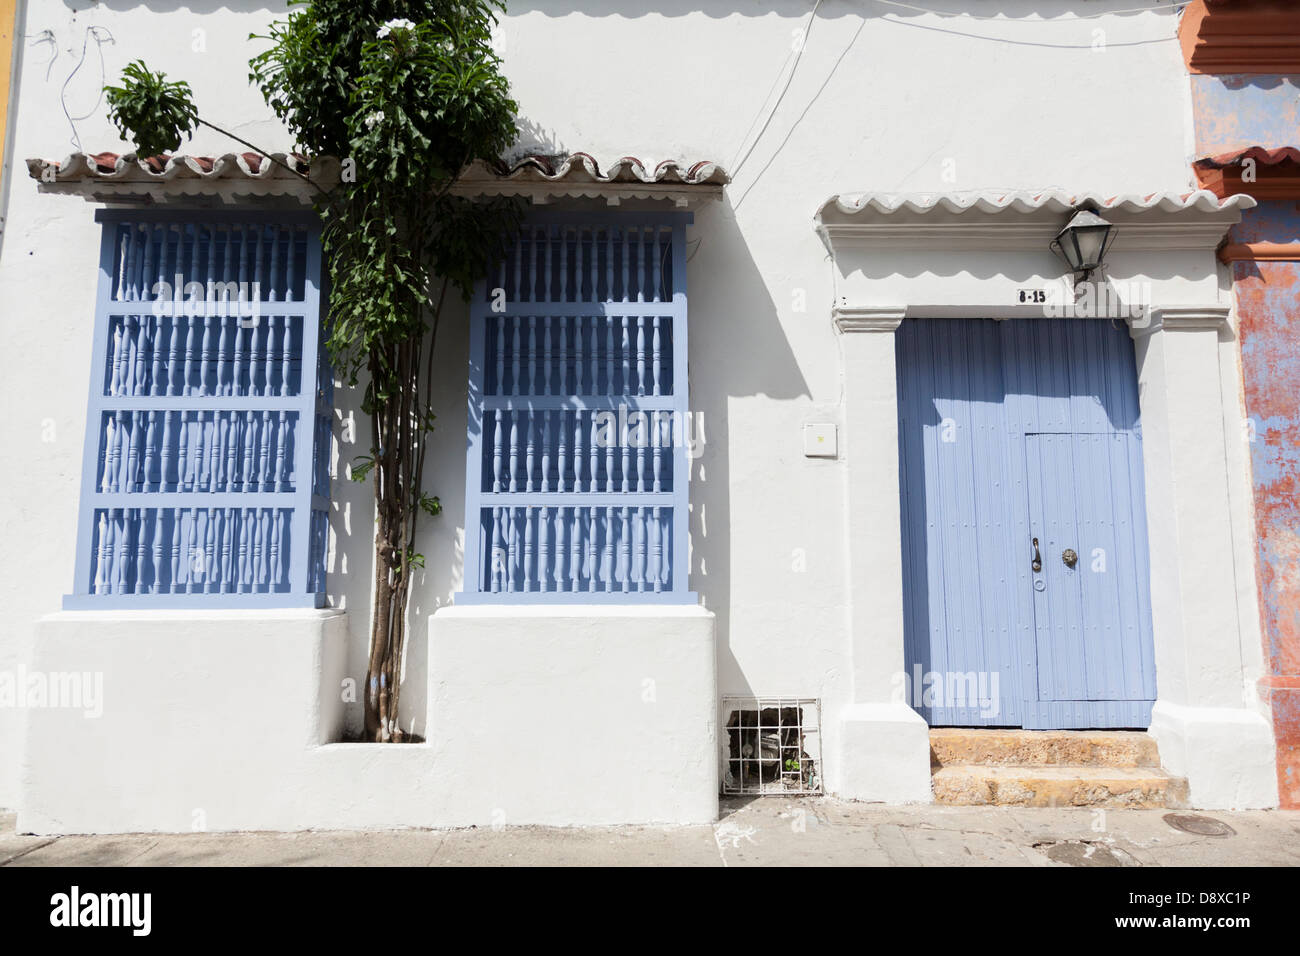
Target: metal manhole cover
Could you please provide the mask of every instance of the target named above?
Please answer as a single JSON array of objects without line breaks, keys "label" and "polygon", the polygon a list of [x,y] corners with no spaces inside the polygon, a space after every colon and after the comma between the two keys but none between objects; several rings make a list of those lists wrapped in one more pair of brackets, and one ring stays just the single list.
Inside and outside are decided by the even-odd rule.
[{"label": "metal manhole cover", "polygon": [[1185,814],[1169,813],[1162,818],[1168,825],[1177,830],[1196,835],[1216,837],[1223,837],[1235,835],[1236,831],[1229,825],[1221,821],[1205,816],[1194,814]]}]

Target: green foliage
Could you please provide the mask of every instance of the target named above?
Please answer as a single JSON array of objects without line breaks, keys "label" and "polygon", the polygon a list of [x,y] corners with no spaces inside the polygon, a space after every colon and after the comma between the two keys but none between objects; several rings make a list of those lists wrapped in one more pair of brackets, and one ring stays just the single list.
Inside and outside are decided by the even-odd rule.
[{"label": "green foliage", "polygon": [[180,146],[183,135],[192,138],[198,119],[189,84],[183,81],[167,82],[164,72],[152,73],[142,60],[130,62],[123,70],[121,86],[106,86],[104,90],[109,106],[109,117],[125,139],[134,142],[139,156],[148,157],[172,152]]},{"label": "green foliage", "polygon": [[358,456],[354,461],[351,468],[350,476],[353,481],[364,482],[376,464],[376,459],[372,456]]},{"label": "green foliage", "polygon": [[[424,333],[435,279],[449,281],[466,300],[475,282],[503,252],[502,239],[519,225],[517,204],[509,201],[472,201],[451,195],[449,187],[469,160],[499,158],[514,140],[516,107],[490,42],[499,2],[440,0],[312,0],[296,4],[287,22],[275,24],[267,37],[275,45],[252,60],[250,76],[307,153],[327,153],[352,160],[356,176],[322,210],[332,280],[329,348],[337,371],[354,384],[359,371],[368,366],[372,380],[363,408],[370,413],[403,386],[387,346]],[[411,26],[386,26],[404,18]]]},{"label": "green foliage", "polygon": [[[375,482],[376,598],[367,686],[387,688],[386,695],[366,694],[366,727],[379,740],[401,735],[396,716],[410,570],[424,567],[424,557],[413,549],[418,515],[438,516],[442,502],[422,489],[423,464],[434,423],[429,409],[438,323],[448,290],[468,301],[474,285],[505,252],[505,243],[517,233],[522,210],[513,199],[471,200],[453,194],[459,173],[473,160],[497,161],[514,140],[516,106],[490,40],[500,0],[290,0],[290,14],[262,37],[270,46],[250,61],[250,78],[308,156],[334,155],[344,163],[343,183],[317,202],[331,287],[325,340],[335,371],[351,385],[367,374],[361,407],[372,423],[372,448],[353,462],[352,479]],[[190,89],[134,62],[124,73],[121,87],[107,87],[113,120],[146,156],[175,148],[200,120],[190,99]]]}]

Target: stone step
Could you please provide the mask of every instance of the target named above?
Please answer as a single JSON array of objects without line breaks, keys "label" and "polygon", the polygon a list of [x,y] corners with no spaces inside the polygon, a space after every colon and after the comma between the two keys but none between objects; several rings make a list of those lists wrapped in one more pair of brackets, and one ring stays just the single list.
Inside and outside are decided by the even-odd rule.
[{"label": "stone step", "polygon": [[1177,808],[1187,805],[1186,779],[1174,777],[1156,768],[1140,767],[1000,766],[955,764],[938,768],[931,773],[936,803],[952,805],[1001,805],[1035,807]]},{"label": "stone step", "polygon": [[932,765],[942,767],[957,765],[1004,766],[1064,766],[1130,768],[1159,768],[1160,762],[1156,741],[1146,733],[1139,731],[1029,731],[1014,729],[979,728],[937,728],[930,731]]}]

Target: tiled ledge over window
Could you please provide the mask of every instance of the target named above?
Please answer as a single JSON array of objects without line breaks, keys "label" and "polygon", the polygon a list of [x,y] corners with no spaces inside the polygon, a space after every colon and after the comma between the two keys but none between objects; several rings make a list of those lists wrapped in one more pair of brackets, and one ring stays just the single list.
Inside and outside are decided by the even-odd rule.
[{"label": "tiled ledge over window", "polygon": [[687,320],[685,233],[690,213],[548,213],[530,216],[505,261],[478,289],[472,305],[467,490],[465,590],[456,595],[456,604],[535,603],[696,603],[688,587],[688,457]]}]

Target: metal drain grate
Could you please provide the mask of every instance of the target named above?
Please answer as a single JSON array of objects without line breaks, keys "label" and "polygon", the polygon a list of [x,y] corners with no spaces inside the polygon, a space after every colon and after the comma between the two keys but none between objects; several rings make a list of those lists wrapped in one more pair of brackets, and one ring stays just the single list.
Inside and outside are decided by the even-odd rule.
[{"label": "metal drain grate", "polygon": [[777,697],[723,697],[723,793],[727,795],[770,794],[816,794],[822,792],[819,722],[820,708],[818,699]]},{"label": "metal drain grate", "polygon": [[1229,825],[1216,819],[1196,814],[1184,814],[1170,813],[1161,818],[1171,827],[1180,831],[1196,835],[1215,837],[1223,837],[1235,835],[1236,831]]}]

